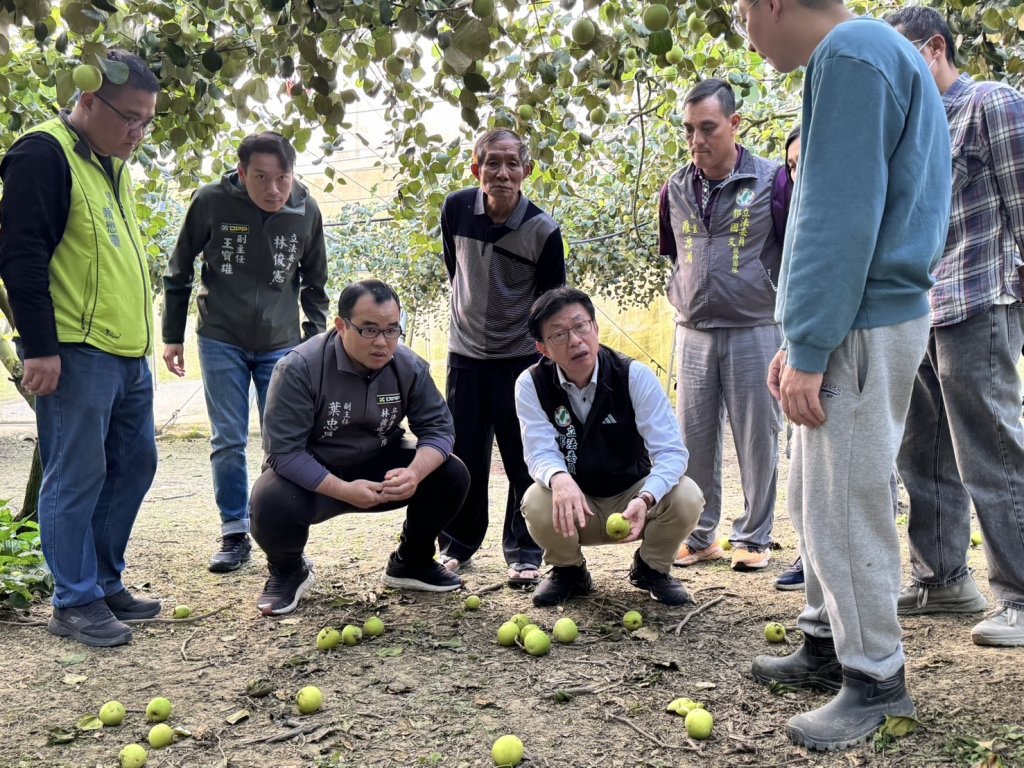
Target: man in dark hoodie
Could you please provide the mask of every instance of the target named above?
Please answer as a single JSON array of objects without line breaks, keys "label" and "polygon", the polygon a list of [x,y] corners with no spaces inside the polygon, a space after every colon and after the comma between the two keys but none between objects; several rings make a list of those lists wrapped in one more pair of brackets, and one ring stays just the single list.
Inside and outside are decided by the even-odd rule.
[{"label": "man in dark hoodie", "polygon": [[[294,179],[295,150],[283,136],[270,131],[247,136],[238,147],[238,168],[217,182],[202,187],[194,196],[164,276],[163,357],[169,371],[181,377],[185,373],[184,336],[197,256],[203,257],[198,294],[198,349],[212,434],[211,460],[215,495],[221,518],[221,546],[208,567],[213,572],[233,572],[250,558],[249,521],[249,487],[246,460],[248,434],[250,381],[255,385],[261,422],[272,370],[279,359],[300,342],[326,330],[328,300],[325,291],[327,268],[322,218],[318,207],[304,186]],[[305,316],[300,328],[298,305]]]}]

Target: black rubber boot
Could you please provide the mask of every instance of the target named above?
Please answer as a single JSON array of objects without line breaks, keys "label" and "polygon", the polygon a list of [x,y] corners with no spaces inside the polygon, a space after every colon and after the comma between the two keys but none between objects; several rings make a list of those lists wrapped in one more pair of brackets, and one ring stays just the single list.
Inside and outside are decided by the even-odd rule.
[{"label": "black rubber boot", "polygon": [[856,670],[843,668],[843,683],[839,694],[823,707],[794,717],[787,723],[787,734],[794,743],[813,749],[826,751],[844,749],[865,742],[884,724],[887,716],[915,717],[916,711],[905,685],[905,671],[902,666],[895,675],[880,681]]},{"label": "black rubber boot", "polygon": [[832,638],[817,638],[805,634],[803,644],[795,653],[785,656],[775,656],[765,655],[756,657],[752,664],[752,674],[760,682],[766,685],[776,682],[798,688],[814,688],[832,691],[839,691],[843,683],[842,668],[837,656]]}]

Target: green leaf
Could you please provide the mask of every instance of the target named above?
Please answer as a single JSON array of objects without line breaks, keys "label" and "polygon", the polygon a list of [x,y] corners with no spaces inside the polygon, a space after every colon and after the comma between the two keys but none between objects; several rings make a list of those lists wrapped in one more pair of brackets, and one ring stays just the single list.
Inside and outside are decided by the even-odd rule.
[{"label": "green leaf", "polygon": [[404,649],[400,647],[386,647],[381,649],[377,652],[377,656],[381,658],[397,657],[404,653]]},{"label": "green leaf", "polygon": [[671,31],[667,30],[661,30],[651,33],[648,45],[648,52],[654,55],[661,55],[666,53],[673,48],[674,42]]},{"label": "green leaf", "polygon": [[918,727],[919,723],[915,718],[889,715],[887,715],[884,724],[880,730],[882,734],[896,738],[904,737],[916,731]]},{"label": "green leaf", "polygon": [[474,72],[470,72],[465,74],[463,79],[466,86],[469,90],[478,93],[490,90],[490,86],[486,78],[481,75]]},{"label": "green leaf", "polygon": [[78,731],[91,731],[98,730],[103,728],[103,723],[97,716],[91,715],[81,717],[75,726]]},{"label": "green leaf", "polygon": [[458,50],[471,60],[484,59],[489,52],[491,43],[489,27],[481,20],[466,16],[456,28],[453,34],[451,47]]},{"label": "green leaf", "polygon": [[68,731],[61,728],[53,728],[47,732],[47,742],[51,745],[57,745],[72,743],[77,737],[77,732],[73,731]]}]

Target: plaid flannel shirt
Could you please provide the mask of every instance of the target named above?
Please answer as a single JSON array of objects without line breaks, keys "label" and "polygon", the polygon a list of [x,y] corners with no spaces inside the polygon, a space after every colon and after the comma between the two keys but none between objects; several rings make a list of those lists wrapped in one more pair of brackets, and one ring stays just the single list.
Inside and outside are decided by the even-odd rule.
[{"label": "plaid flannel shirt", "polygon": [[942,96],[950,126],[953,162],[953,192],[949,228],[944,252],[934,272],[936,282],[930,293],[932,326],[944,326],[959,323],[999,302],[1004,303],[1011,297],[1022,300],[1021,278],[1018,273],[1024,251],[1024,98],[1016,90],[998,83],[975,81],[962,74]]}]

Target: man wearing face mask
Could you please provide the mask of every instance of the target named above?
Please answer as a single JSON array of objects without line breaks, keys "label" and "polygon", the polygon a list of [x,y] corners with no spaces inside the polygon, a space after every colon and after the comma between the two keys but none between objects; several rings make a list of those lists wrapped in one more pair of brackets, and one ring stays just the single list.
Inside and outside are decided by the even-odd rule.
[{"label": "man wearing face mask", "polygon": [[668,288],[669,299],[676,310],[678,372],[676,409],[685,444],[699,447],[690,458],[688,474],[703,491],[707,502],[699,522],[676,555],[675,565],[686,566],[727,557],[716,537],[722,506],[722,453],[724,418],[727,413],[737,451],[744,502],[744,514],[734,521],[730,539],[733,545],[732,568],[738,571],[759,571],[769,565],[776,494],[780,407],[761,384],[783,337],[774,316],[776,289],[791,186],[784,165],[755,156],[736,142],[741,119],[731,86],[721,79],[708,79],[695,86],[684,99],[683,122],[693,162],[673,175],[662,190],[660,201],[660,252],[670,258],[673,266]]},{"label": "man wearing face mask", "polygon": [[[231,572],[250,559],[249,520],[249,488],[246,461],[250,409],[249,396],[250,382],[255,386],[261,422],[272,370],[279,359],[300,342],[326,330],[328,302],[326,294],[327,263],[321,212],[306,188],[294,179],[295,150],[284,137],[271,131],[250,135],[239,144],[237,169],[199,190],[193,198],[164,276],[163,357],[168,369],[177,376],[185,375],[184,336],[197,256],[204,257],[197,300],[199,313],[198,350],[212,435],[211,459],[215,495],[221,518],[221,546],[209,565],[210,572]],[[306,319],[299,326],[299,305]]]},{"label": "man wearing face mask", "polygon": [[952,144],[953,194],[949,230],[930,294],[931,326],[927,350],[917,374],[898,463],[910,500],[909,529],[912,584],[900,592],[899,614],[975,613],[987,606],[966,564],[972,502],[983,533],[990,586],[999,603],[997,613],[973,627],[971,638],[978,645],[1024,646],[1024,427],[1020,420],[1020,377],[1016,369],[1024,339],[1024,296],[1021,279],[1024,244],[1024,96],[1000,83],[978,82],[956,70],[954,39],[944,18],[934,8],[908,7],[891,14],[885,19],[913,43],[927,63],[945,106]]}]

